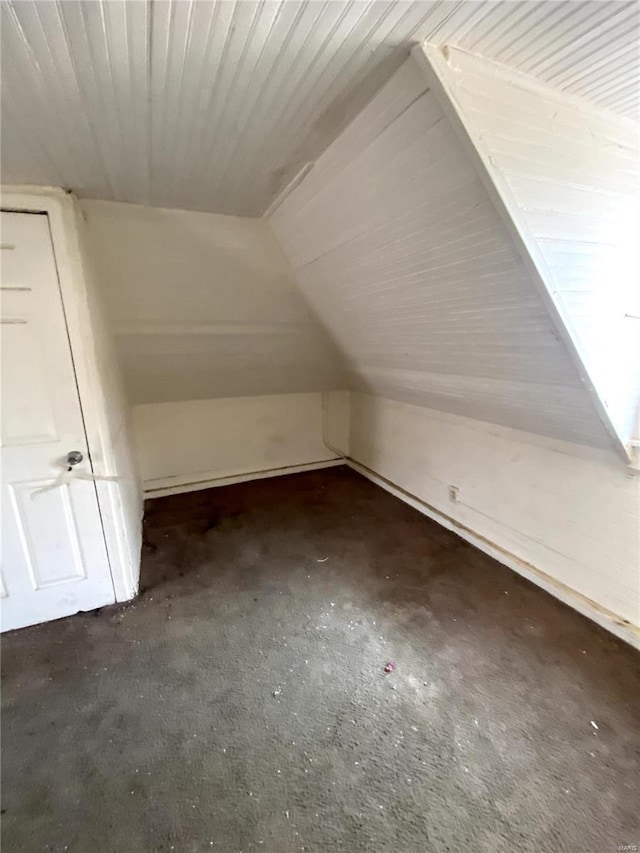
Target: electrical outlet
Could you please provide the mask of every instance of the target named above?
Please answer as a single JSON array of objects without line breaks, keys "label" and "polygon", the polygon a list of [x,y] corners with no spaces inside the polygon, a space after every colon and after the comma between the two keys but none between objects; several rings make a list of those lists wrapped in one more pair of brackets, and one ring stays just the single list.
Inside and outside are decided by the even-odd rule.
[{"label": "electrical outlet", "polygon": [[449,485],[449,498],[451,502],[458,503],[459,501],[459,488],[453,485]]}]

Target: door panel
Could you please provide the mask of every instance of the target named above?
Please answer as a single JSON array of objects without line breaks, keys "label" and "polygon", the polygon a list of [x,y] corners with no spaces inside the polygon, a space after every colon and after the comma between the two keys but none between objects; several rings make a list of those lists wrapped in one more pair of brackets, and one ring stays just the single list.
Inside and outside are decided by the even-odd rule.
[{"label": "door panel", "polygon": [[0,336],[2,395],[2,580],[5,593],[0,603],[3,630],[57,618],[115,601],[94,483],[77,480],[38,494],[36,490],[52,484],[65,467],[65,457],[70,450],[80,450],[86,459],[78,468],[90,473],[86,440],[47,217],[43,214],[2,213]]},{"label": "door panel", "polygon": [[11,401],[3,413],[1,424],[3,446],[20,445],[31,443],[44,443],[56,440],[54,410],[52,397],[53,389],[48,386],[46,379],[46,360],[41,346],[42,330],[37,328],[37,323],[24,319],[27,311],[22,311],[23,318],[17,320],[2,318],[2,352],[8,356],[7,369],[2,371],[2,394],[4,400]]},{"label": "door panel", "polygon": [[31,495],[41,486],[47,485],[47,481],[31,481],[25,483],[10,485],[9,492],[13,514],[11,521],[17,528],[23,565],[28,573],[34,590],[40,590],[48,586],[80,580],[86,577],[80,549],[80,538],[77,523],[70,500],[70,484],[37,495],[32,500]]}]

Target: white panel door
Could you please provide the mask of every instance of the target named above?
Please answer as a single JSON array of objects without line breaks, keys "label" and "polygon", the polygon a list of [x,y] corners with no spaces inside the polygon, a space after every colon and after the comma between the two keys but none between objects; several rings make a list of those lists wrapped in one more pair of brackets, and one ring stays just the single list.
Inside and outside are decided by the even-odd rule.
[{"label": "white panel door", "polygon": [[79,480],[33,495],[36,490],[55,482],[70,451],[80,451],[84,457],[77,469],[90,472],[85,434],[47,216],[43,214],[2,212],[0,333],[2,410],[2,503],[1,630],[7,630],[46,621],[113,603],[115,599],[94,482]]}]

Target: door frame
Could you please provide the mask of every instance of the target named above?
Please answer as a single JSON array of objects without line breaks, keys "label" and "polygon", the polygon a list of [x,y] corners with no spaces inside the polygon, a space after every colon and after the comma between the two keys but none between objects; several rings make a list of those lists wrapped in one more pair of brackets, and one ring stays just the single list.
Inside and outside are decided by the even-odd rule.
[{"label": "door frame", "polygon": [[[102,382],[97,363],[94,328],[89,302],[76,216],[81,215],[74,196],[69,192],[55,188],[11,186],[2,188],[0,208],[11,212],[44,213],[48,218],[56,267],[88,449],[90,469],[94,474],[111,475],[116,473],[117,467],[106,416],[106,402],[101,392]],[[95,485],[102,527],[115,594],[116,601],[126,601],[135,596],[138,590],[139,566],[133,566],[127,546],[127,533],[116,487],[112,483],[96,481]],[[142,515],[142,498],[140,504],[140,520]]]}]

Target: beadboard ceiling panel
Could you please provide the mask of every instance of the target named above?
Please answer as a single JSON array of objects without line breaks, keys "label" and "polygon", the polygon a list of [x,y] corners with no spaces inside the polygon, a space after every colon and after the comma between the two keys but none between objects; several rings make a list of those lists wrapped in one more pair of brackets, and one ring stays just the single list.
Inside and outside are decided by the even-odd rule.
[{"label": "beadboard ceiling panel", "polygon": [[551,437],[602,448],[614,446],[563,340],[558,335],[541,296],[463,146],[415,59],[411,57],[317,162],[308,175],[269,216],[269,221],[293,268],[298,283],[314,313],[330,333],[347,369],[351,389]]},{"label": "beadboard ceiling panel", "polygon": [[[501,195],[507,211],[571,339],[600,402],[603,414],[611,423],[623,446],[634,437],[640,392],[640,327],[637,318],[640,313],[640,265],[639,142],[637,128],[632,122],[574,100],[495,63],[450,48],[445,57],[441,51],[427,48],[426,54],[433,79],[438,80],[478,156]],[[420,47],[416,56],[424,57]]]},{"label": "beadboard ceiling panel", "polygon": [[438,2],[340,1],[322,2],[227,0],[150,0],[89,2],[6,0],[2,4],[3,119],[2,138],[4,182],[51,184],[70,187],[83,197],[249,216],[261,215],[299,170],[322,153],[403,61],[412,43],[422,40],[461,47],[513,67],[622,115],[637,117],[639,5],[632,2]]}]

